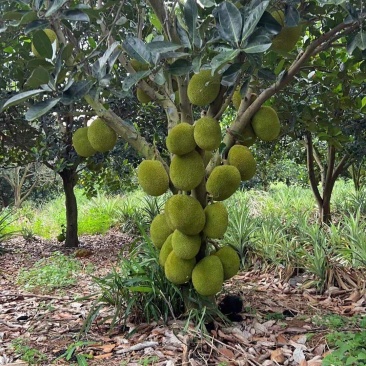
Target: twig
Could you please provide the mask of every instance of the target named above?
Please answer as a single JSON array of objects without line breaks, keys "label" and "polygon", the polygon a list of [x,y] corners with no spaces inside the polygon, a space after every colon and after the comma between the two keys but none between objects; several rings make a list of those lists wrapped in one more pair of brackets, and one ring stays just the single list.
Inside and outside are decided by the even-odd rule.
[{"label": "twig", "polygon": [[61,297],[50,295],[29,294],[31,293],[24,294],[24,293],[13,294],[9,293],[11,294],[6,294],[1,296],[10,297],[18,297],[16,298],[23,297],[35,297],[47,299],[66,300],[70,300],[70,298],[68,297]]},{"label": "twig", "polygon": [[137,344],[125,349],[123,349],[116,351],[116,354],[119,354],[126,353],[134,351],[138,351],[148,347],[154,347],[158,345],[160,343],[156,342],[143,342],[145,343],[141,343]]}]

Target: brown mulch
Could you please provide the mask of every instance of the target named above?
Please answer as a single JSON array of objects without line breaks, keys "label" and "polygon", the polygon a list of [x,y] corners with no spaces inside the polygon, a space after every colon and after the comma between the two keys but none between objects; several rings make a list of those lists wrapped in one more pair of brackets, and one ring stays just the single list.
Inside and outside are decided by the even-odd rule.
[{"label": "brown mulch", "polygon": [[[176,319],[168,324],[128,324],[108,334],[105,326],[94,325],[84,340],[91,342],[76,351],[91,356],[87,365],[168,365],[217,365],[268,366],[283,365],[320,366],[322,358],[329,352],[325,337],[329,329],[313,321],[315,316],[324,317],[327,313],[349,316],[366,314],[366,295],[363,289],[344,290],[333,287],[325,294],[318,294],[312,289],[302,290],[293,279],[285,279],[280,272],[253,270],[236,276],[226,284],[222,295],[226,293],[239,295],[243,300],[242,321],[226,325],[216,321],[209,335],[204,336],[192,325],[184,332],[185,320]],[[102,276],[108,273],[122,255],[128,255],[128,247],[133,238],[114,230],[105,235],[83,236],[81,240],[78,259],[84,269],[79,276],[77,285],[48,294],[27,291],[16,284],[15,280],[21,268],[29,268],[38,260],[49,257],[55,251],[75,255],[76,249],[66,249],[59,242],[39,239],[27,242],[21,236],[7,241],[4,246],[9,251],[0,257],[0,365],[26,365],[15,352],[11,344],[14,339],[23,338],[28,346],[38,350],[47,356],[47,360],[36,364],[42,365],[65,364],[77,364],[76,358],[66,362],[64,358],[54,362],[56,358],[66,351],[69,345],[76,342],[78,334],[91,307],[93,297],[87,301],[79,298],[98,293],[98,289],[92,280],[92,276]],[[87,270],[91,264],[94,269],[92,274]]]}]

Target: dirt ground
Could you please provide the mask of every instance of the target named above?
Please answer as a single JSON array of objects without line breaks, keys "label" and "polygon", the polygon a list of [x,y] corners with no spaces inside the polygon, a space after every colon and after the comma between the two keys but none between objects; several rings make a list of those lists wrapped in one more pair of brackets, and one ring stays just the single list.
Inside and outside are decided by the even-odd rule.
[{"label": "dirt ground", "polygon": [[[88,256],[78,258],[84,269],[79,276],[77,285],[48,294],[26,291],[15,283],[19,270],[30,267],[39,259],[48,257],[57,250],[65,254],[74,254],[75,249],[66,249],[58,242],[38,239],[27,243],[22,237],[13,238],[4,244],[7,251],[0,259],[0,365],[26,365],[12,345],[12,340],[22,338],[28,347],[39,350],[47,358],[32,364],[45,365],[76,364],[84,354],[88,365],[219,365],[268,366],[283,365],[320,366],[323,358],[330,351],[324,336],[330,331],[325,325],[314,322],[314,317],[324,318],[330,314],[349,316],[366,314],[366,295],[361,289],[345,290],[334,287],[324,294],[317,294],[311,287],[305,290],[298,285],[300,278],[287,278],[280,270],[272,271],[255,270],[240,273],[227,283],[223,292],[238,295],[243,299],[242,320],[225,325],[217,321],[209,335],[205,336],[191,325],[184,333],[185,319],[177,319],[166,324],[128,324],[109,333],[105,325],[99,326],[97,320],[81,343],[75,343],[80,330],[98,292],[98,287],[93,283],[92,276],[104,276],[117,263],[118,255],[126,254],[131,238],[117,231],[111,231],[106,235],[86,236],[81,238],[81,248],[88,250]],[[61,357],[73,343],[76,351],[68,359]],[[90,300],[79,300],[79,298],[95,294]],[[87,270],[92,263],[94,270],[92,274]]]}]

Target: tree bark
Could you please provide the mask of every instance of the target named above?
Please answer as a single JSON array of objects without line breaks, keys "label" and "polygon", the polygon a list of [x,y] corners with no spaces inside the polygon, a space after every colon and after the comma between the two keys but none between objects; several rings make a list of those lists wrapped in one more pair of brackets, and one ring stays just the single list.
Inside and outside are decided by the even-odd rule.
[{"label": "tree bark", "polygon": [[66,217],[66,236],[65,247],[78,247],[79,242],[78,237],[78,217],[77,202],[74,190],[77,181],[76,170],[72,169],[65,169],[59,173],[62,179],[63,183],[63,187],[65,195]]}]

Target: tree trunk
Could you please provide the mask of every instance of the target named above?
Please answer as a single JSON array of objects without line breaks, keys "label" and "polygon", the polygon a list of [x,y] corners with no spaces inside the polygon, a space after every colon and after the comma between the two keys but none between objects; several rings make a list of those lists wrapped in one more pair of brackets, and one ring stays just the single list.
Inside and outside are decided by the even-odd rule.
[{"label": "tree trunk", "polygon": [[66,219],[66,236],[65,247],[78,247],[79,242],[78,237],[78,217],[77,204],[76,197],[74,191],[74,187],[76,184],[77,178],[75,169],[66,169],[59,173],[62,179],[63,183],[63,187],[65,195]]}]

